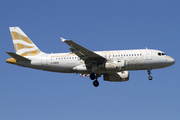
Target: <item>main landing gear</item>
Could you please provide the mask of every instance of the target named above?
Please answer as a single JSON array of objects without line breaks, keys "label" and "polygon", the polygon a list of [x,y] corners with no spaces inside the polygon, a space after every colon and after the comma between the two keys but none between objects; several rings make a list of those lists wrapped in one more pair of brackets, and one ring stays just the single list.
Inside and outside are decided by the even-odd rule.
[{"label": "main landing gear", "polygon": [[98,82],[97,78],[100,77],[97,73],[96,75],[93,73],[90,74],[90,79],[93,80],[94,80],[93,83],[94,86],[97,87],[99,86],[99,82]]},{"label": "main landing gear", "polygon": [[148,75],[149,75],[148,79],[151,80],[154,78],[149,74],[151,74],[151,70],[149,68],[148,71]]},{"label": "main landing gear", "polygon": [[94,86],[97,87],[99,86],[99,84],[98,80],[95,80],[93,83]]}]

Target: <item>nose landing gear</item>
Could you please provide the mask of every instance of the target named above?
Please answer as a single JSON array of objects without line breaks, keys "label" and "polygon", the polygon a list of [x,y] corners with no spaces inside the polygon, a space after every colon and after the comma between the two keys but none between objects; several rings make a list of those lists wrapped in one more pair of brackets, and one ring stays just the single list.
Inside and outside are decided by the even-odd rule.
[{"label": "nose landing gear", "polygon": [[148,79],[151,80],[154,78],[151,76],[149,76]]},{"label": "nose landing gear", "polygon": [[148,75],[149,75],[148,79],[151,80],[154,78],[149,74],[151,74],[151,70],[149,68],[148,71]]}]

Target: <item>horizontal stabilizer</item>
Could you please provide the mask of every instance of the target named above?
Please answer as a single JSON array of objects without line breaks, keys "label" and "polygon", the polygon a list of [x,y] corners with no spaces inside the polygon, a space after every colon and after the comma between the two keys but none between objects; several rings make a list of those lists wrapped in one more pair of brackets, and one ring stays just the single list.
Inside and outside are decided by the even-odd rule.
[{"label": "horizontal stabilizer", "polygon": [[8,54],[13,58],[16,60],[21,61],[30,61],[30,60],[24,57],[19,55],[12,52],[5,52]]}]

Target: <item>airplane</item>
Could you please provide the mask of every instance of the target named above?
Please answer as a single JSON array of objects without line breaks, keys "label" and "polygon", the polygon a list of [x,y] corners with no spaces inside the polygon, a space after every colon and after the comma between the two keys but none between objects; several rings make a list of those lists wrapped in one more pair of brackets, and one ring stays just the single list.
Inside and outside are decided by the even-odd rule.
[{"label": "airplane", "polygon": [[32,68],[42,70],[54,72],[65,73],[75,73],[85,77],[85,76],[89,76],[92,81],[93,79],[93,85],[98,88],[99,84],[98,79],[102,74],[104,81],[117,82],[129,81],[129,71],[136,70],[147,70],[149,76],[148,79],[151,80],[153,79],[151,75],[151,70],[154,69],[164,68],[172,65],[176,62],[173,58],[167,55],[163,52],[158,50],[151,49],[145,48],[147,49],[125,50],[103,51],[91,51],[83,47],[71,40],[68,40],[61,37],[62,43],[66,43],[70,48],[68,49],[72,52],[66,53],[54,53],[48,54],[41,51],[28,37],[19,27],[9,27],[12,38],[16,53],[10,52],[5,52],[13,58],[6,59],[6,62],[12,64],[20,66]]}]

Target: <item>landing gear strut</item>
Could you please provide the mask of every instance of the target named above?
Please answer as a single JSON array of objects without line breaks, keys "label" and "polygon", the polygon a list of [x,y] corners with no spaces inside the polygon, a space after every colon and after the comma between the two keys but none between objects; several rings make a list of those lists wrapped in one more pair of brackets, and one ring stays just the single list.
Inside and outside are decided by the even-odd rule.
[{"label": "landing gear strut", "polygon": [[149,74],[151,74],[151,70],[149,68],[148,71],[148,75],[149,75],[148,79],[151,80],[154,78]]},{"label": "landing gear strut", "polygon": [[[90,74],[90,79],[95,81],[93,81],[93,85],[96,87],[100,86],[99,85],[99,83],[97,79],[97,78],[101,76],[102,75],[96,74],[96,75],[93,73]],[[94,80],[95,78],[97,80]]]}]

